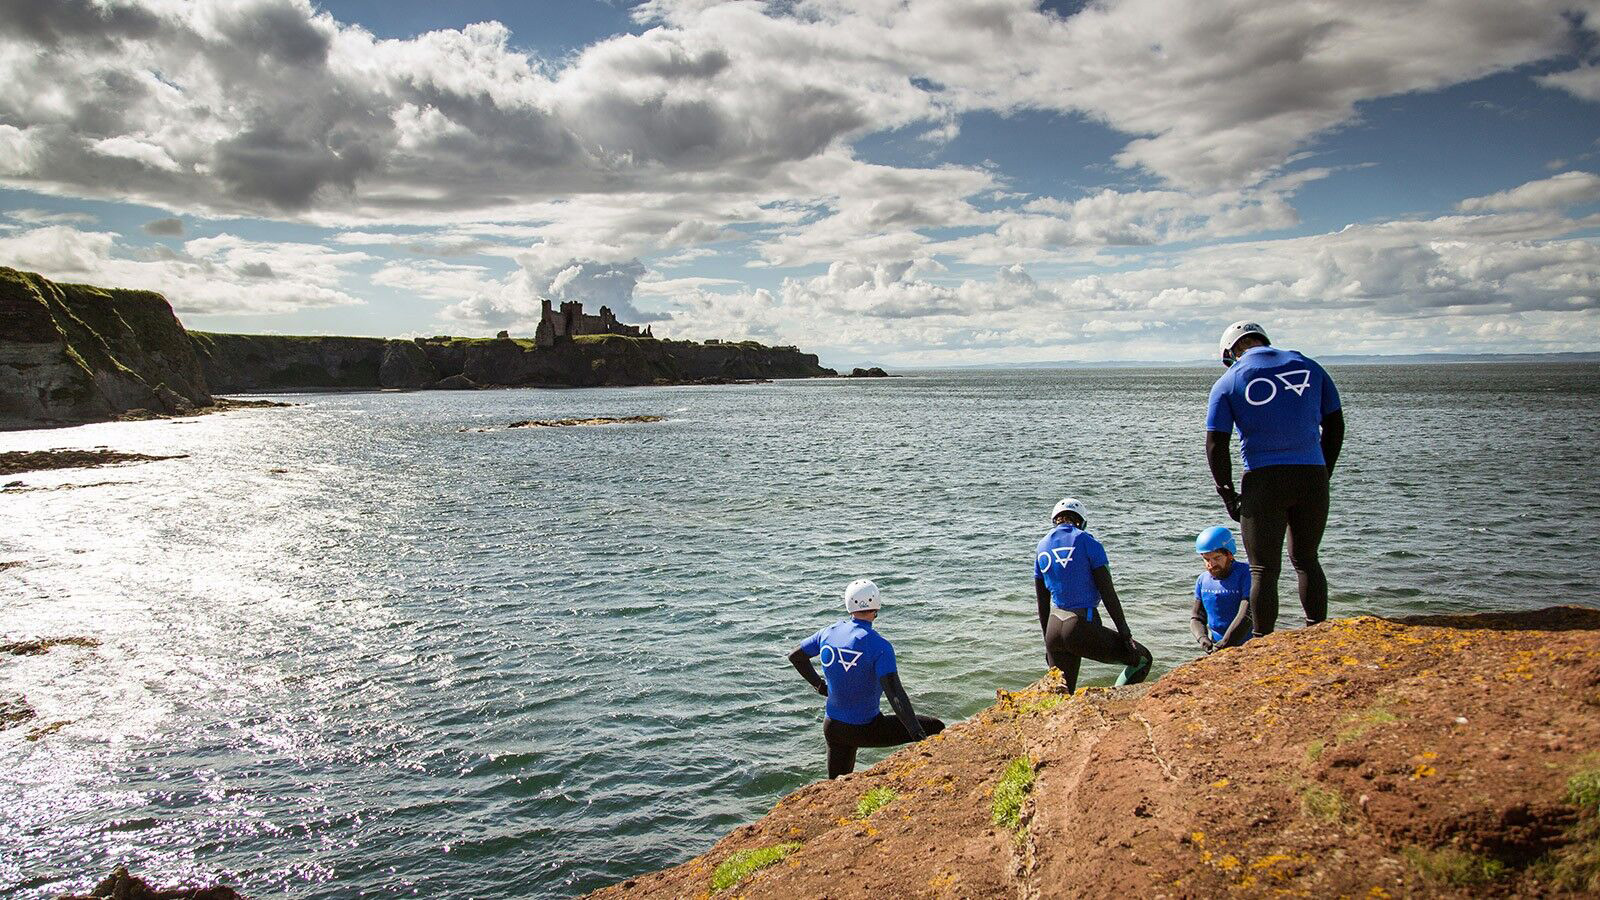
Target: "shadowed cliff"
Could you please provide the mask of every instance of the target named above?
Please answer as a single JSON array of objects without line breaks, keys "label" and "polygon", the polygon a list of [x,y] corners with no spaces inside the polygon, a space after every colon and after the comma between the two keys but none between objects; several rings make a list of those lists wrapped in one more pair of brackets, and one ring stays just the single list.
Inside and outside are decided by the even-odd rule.
[{"label": "shadowed cliff", "polygon": [[194,343],[209,383],[218,391],[239,391],[332,388],[462,388],[498,386],[559,387],[625,386],[829,376],[837,373],[819,365],[817,357],[790,347],[769,347],[753,342],[707,344],[615,335],[585,335],[542,348],[530,340],[439,337],[413,340],[194,333]]},{"label": "shadowed cliff", "polygon": [[0,429],[106,420],[136,409],[168,414],[188,413],[213,402],[189,339],[164,298],[154,292],[111,289],[53,282],[38,275],[0,266]]}]

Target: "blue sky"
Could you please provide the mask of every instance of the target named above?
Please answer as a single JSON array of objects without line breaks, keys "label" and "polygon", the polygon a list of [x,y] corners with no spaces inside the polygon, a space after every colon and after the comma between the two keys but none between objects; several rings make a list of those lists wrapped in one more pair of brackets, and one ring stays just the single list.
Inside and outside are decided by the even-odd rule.
[{"label": "blue sky", "polygon": [[0,19],[0,263],[75,281],[163,290],[190,328],[261,332],[389,335],[531,333],[542,298],[604,304],[666,336],[797,343],[834,364],[920,365],[1207,357],[1227,321],[1263,319],[1280,342],[1320,353],[1600,350],[1600,2],[1277,2],[1038,4],[1024,0],[509,2],[63,0]]}]

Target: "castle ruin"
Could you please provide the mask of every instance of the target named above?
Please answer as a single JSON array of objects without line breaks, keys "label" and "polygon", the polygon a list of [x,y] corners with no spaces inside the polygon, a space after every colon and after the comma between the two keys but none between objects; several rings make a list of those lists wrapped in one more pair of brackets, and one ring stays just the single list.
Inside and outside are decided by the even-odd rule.
[{"label": "castle ruin", "polygon": [[649,326],[643,328],[619,323],[608,306],[602,306],[598,316],[584,313],[582,303],[577,301],[562,302],[558,310],[553,309],[550,299],[543,299],[541,319],[535,333],[535,344],[541,347],[551,347],[559,341],[570,340],[573,336],[612,334],[633,337],[654,337]]}]

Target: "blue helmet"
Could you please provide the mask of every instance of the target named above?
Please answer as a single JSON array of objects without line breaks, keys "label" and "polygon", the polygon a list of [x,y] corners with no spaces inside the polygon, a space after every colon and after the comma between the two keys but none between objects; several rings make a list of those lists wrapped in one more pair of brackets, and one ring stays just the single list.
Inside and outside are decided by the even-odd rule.
[{"label": "blue helmet", "polygon": [[1233,535],[1227,526],[1218,525],[1206,529],[1199,534],[1195,543],[1196,554],[1203,554],[1220,550],[1226,550],[1232,555],[1237,555],[1237,548]]}]

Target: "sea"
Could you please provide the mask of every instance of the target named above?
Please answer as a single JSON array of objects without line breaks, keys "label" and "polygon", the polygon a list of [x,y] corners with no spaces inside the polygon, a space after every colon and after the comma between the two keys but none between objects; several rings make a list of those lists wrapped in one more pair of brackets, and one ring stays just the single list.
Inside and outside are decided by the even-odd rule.
[{"label": "sea", "polygon": [[[191,418],[0,434],[0,450],[96,446],[183,458],[123,466],[23,474],[0,497],[0,642],[90,637],[37,655],[0,655],[0,701],[24,702],[34,717],[0,729],[0,897],[39,898],[88,887],[119,864],[159,884],[227,883],[255,897],[568,897],[692,857],[793,790],[825,776],[821,702],[784,659],[802,639],[841,617],[841,591],[852,578],[873,578],[883,590],[879,631],[895,644],[902,679],[918,712],[958,722],[1046,671],[1031,579],[1033,549],[1058,498],[1085,502],[1137,637],[1155,652],[1157,675],[1199,655],[1189,632],[1197,531],[1226,520],[1205,468],[1202,424],[1213,368],[910,371],[904,377],[617,389],[307,394],[273,397],[296,405]],[[1600,364],[1503,364],[1331,366],[1344,398],[1349,436],[1333,482],[1332,514],[1323,549],[1334,616],[1396,616],[1600,603]],[[518,419],[663,415],[652,424],[508,429]],[[1301,625],[1290,574],[1279,628]],[[1110,684],[1114,668],[1086,662],[1082,684]]]}]

